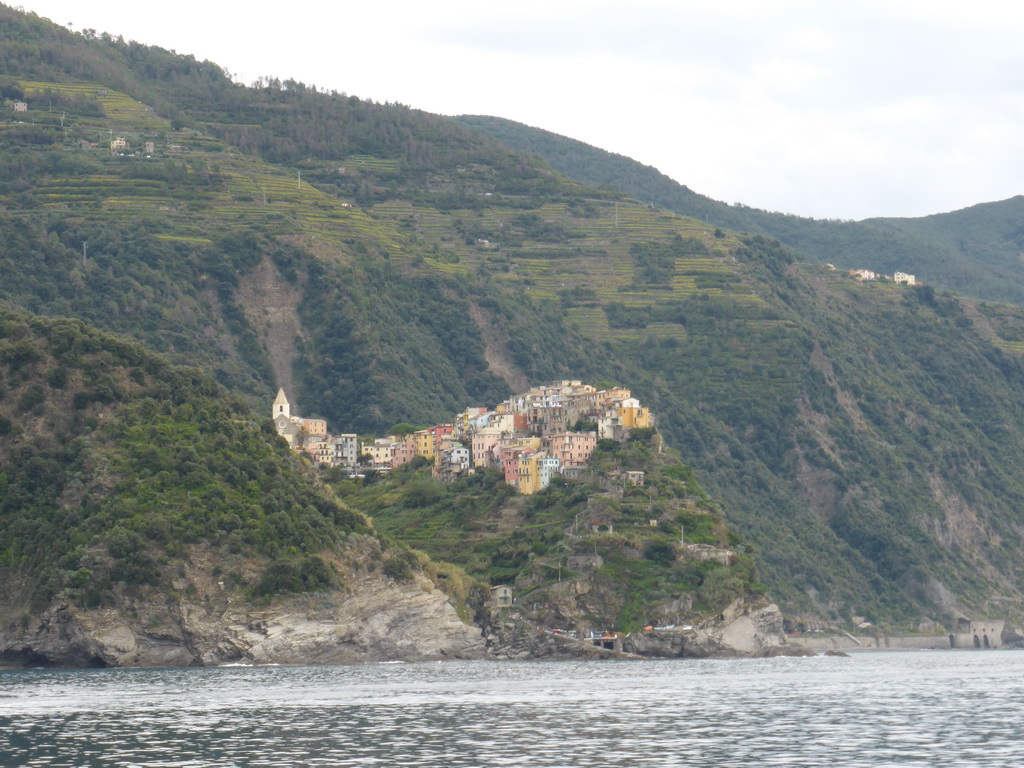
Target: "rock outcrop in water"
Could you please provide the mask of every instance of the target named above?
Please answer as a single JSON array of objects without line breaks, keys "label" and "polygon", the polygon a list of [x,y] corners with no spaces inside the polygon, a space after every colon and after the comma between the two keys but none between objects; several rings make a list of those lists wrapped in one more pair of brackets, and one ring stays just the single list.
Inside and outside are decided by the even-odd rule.
[{"label": "rock outcrop in water", "polygon": [[720,614],[697,625],[645,631],[632,633],[623,640],[623,651],[646,657],[693,657],[697,658],[758,657],[789,655],[815,655],[813,651],[786,644],[782,626],[782,614],[775,604],[752,605],[737,599]]},{"label": "rock outcrop in water", "polygon": [[754,604],[738,599],[718,615],[699,624],[638,632],[597,641],[578,639],[573,635],[543,631],[525,620],[514,610],[495,616],[493,621],[485,627],[484,637],[490,656],[502,659],[558,658],[696,658],[761,657],[787,655],[801,656],[816,654],[802,647],[787,644],[783,633],[781,611],[773,604]]},{"label": "rock outcrop in water", "polygon": [[555,659],[640,658],[620,651],[604,649],[571,636],[545,631],[522,619],[518,614],[513,613],[485,626],[484,635],[489,655],[498,660]]}]

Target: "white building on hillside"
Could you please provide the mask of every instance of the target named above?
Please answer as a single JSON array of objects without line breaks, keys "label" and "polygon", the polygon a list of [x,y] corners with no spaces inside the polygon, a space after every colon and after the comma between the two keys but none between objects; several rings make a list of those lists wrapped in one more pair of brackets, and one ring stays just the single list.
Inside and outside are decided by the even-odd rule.
[{"label": "white building on hillside", "polygon": [[307,438],[310,443],[327,438],[326,421],[322,419],[308,418],[302,418],[291,414],[289,402],[282,388],[278,392],[272,407],[272,418],[279,434],[286,439],[290,446],[297,448],[304,447]]}]

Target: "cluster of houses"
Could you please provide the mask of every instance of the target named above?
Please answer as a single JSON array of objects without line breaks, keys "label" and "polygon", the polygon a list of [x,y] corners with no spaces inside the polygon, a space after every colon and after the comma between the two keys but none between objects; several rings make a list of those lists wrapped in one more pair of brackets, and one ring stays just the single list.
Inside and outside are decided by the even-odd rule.
[{"label": "cluster of houses", "polygon": [[[433,476],[448,482],[486,467],[499,467],[506,481],[524,495],[542,491],[555,476],[578,477],[583,473],[599,439],[625,440],[633,429],[653,427],[652,414],[625,388],[601,389],[571,379],[533,388],[504,401],[493,408],[471,407],[456,415],[452,423],[437,425],[406,434],[361,441],[357,434],[328,435],[326,420],[296,417],[282,388],[273,403],[273,419],[278,432],[294,449],[307,452],[317,463],[356,471],[361,468],[385,471],[404,465],[419,455],[433,462]],[[633,473],[641,476],[628,479],[635,484],[642,484],[642,473]]]},{"label": "cluster of houses", "polygon": [[[872,271],[864,269],[850,270],[850,275],[859,281],[873,281],[882,278],[888,279],[888,276],[878,274]],[[914,275],[896,271],[891,279],[895,284],[911,285],[919,285]]]},{"label": "cluster of houses", "polygon": [[[109,142],[110,155],[122,155],[130,152],[131,148],[127,139],[123,136],[118,136]],[[146,156],[153,156],[156,152],[156,143],[152,140],[144,140],[143,145],[143,151]],[[29,105],[24,101],[12,101],[11,105],[14,113],[26,113]],[[83,139],[79,141],[80,149],[90,150],[98,148],[99,144]],[[182,152],[182,146],[178,144],[169,144],[167,149],[171,152]],[[106,95],[106,91],[100,91],[99,95]]]},{"label": "cluster of houses", "polygon": [[[890,280],[895,283],[911,286],[916,285],[922,285],[916,279],[915,275],[910,274],[900,271],[896,271],[892,277],[869,270],[865,269],[853,269],[849,271],[849,275],[859,282],[880,280]],[[828,263],[824,266],[831,271],[836,271],[836,267],[832,263]]]}]

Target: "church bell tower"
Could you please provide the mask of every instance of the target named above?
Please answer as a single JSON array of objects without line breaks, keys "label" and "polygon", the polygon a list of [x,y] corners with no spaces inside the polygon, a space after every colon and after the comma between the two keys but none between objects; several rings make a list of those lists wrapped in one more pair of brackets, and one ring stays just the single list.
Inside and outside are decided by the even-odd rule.
[{"label": "church bell tower", "polygon": [[290,405],[282,387],[280,388],[274,401],[273,408],[272,419],[276,420],[278,416],[283,415],[287,418],[290,418]]}]

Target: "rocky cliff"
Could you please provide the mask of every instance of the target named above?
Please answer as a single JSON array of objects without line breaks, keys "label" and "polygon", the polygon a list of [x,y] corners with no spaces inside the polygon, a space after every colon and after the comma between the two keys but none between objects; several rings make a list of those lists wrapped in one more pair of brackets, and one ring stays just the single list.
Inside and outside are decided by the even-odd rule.
[{"label": "rocky cliff", "polygon": [[0,665],[15,666],[107,667],[198,666],[231,663],[343,663],[388,660],[416,661],[451,658],[480,658],[486,653],[480,630],[461,621],[447,596],[422,574],[401,583],[369,568],[347,578],[348,589],[302,595],[281,596],[265,603],[249,601],[214,576],[210,562],[194,557],[185,573],[175,581],[181,596],[156,593],[130,596],[118,593],[112,606],[88,609],[61,599],[36,616],[0,630]]},{"label": "rocky cliff", "polygon": [[0,666],[117,667],[198,666],[238,663],[261,664],[349,663],[390,660],[420,661],[462,658],[514,659],[732,657],[758,657],[784,655],[814,655],[813,651],[787,644],[782,633],[782,617],[776,605],[751,605],[737,600],[721,614],[698,625],[637,632],[620,638],[613,648],[595,648],[592,643],[544,632],[512,610],[493,615],[482,630],[461,621],[447,597],[424,577],[400,584],[379,573],[365,575],[353,590],[280,598],[262,606],[237,600],[217,584],[214,590],[181,602],[134,598],[100,609],[83,609],[63,600],[23,626],[0,631]]}]

